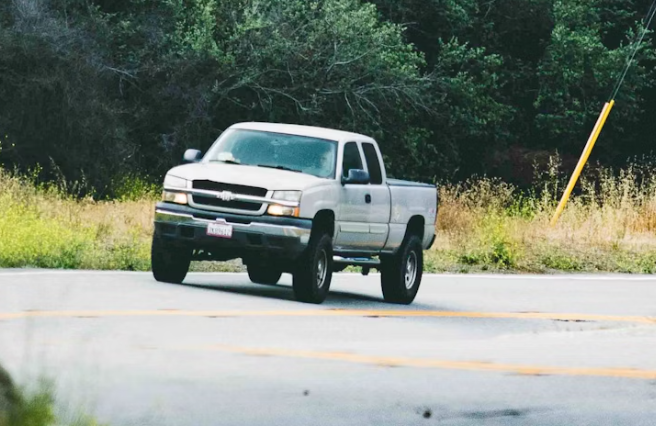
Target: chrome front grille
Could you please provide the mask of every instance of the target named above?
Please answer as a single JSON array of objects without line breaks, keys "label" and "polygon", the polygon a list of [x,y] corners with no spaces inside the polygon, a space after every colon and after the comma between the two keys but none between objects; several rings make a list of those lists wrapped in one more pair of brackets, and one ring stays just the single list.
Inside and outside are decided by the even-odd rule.
[{"label": "chrome front grille", "polygon": [[264,204],[260,200],[254,201],[243,200],[246,198],[253,197],[262,198],[266,197],[268,191],[264,188],[224,183],[207,180],[193,180],[191,193],[190,206],[203,209],[234,212],[241,212],[252,214],[263,213]]},{"label": "chrome front grille", "polygon": [[220,208],[237,210],[254,211],[254,212],[258,211],[262,208],[262,204],[240,201],[225,201],[215,198],[205,196],[193,195],[193,202],[200,205],[216,207]]},{"label": "chrome front grille", "polygon": [[206,180],[194,180],[192,183],[192,188],[197,189],[221,192],[228,191],[237,194],[261,197],[265,197],[268,191],[264,188],[255,187],[240,185],[217,182]]}]

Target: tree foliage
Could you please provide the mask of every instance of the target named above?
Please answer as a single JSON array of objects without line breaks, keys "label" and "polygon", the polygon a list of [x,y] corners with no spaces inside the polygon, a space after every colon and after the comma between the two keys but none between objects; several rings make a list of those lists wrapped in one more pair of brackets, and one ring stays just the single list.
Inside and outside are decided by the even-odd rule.
[{"label": "tree foliage", "polygon": [[[112,181],[129,173],[158,177],[178,160],[187,147],[207,148],[223,129],[237,121],[257,120],[329,126],[371,134],[380,141],[392,175],[430,181],[462,178],[476,172],[518,177],[509,152],[558,151],[576,156],[624,65],[650,2],[643,0],[117,0],[9,0],[0,7],[0,162],[26,170],[40,164],[51,178],[57,175],[88,182],[101,195],[111,196]],[[643,144],[652,135],[656,93],[653,82],[654,50],[650,33],[630,71],[596,155],[609,163],[623,162],[627,156],[648,150]]]}]

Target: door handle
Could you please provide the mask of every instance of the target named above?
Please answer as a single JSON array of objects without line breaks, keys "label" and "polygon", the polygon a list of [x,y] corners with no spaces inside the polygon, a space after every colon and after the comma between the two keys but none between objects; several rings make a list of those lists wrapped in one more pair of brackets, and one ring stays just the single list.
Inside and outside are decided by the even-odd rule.
[{"label": "door handle", "polygon": [[370,194],[366,194],[365,197],[365,202],[368,204],[370,204],[372,200]]}]

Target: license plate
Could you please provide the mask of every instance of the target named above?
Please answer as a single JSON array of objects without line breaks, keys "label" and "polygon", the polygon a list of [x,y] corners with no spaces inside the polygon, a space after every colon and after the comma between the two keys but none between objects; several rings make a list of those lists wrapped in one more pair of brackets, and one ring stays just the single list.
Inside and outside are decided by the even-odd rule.
[{"label": "license plate", "polygon": [[214,223],[209,223],[207,230],[207,235],[222,238],[232,238],[233,228],[231,225],[222,224]]}]

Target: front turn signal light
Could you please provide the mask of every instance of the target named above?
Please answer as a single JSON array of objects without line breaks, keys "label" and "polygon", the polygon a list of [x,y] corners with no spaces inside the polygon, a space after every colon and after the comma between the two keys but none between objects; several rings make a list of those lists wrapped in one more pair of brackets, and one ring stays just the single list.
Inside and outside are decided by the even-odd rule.
[{"label": "front turn signal light", "polygon": [[298,217],[299,213],[299,207],[290,207],[273,204],[268,207],[267,213],[274,216],[287,216]]},{"label": "front turn signal light", "polygon": [[188,204],[188,198],[186,193],[175,192],[169,191],[164,191],[163,194],[163,198],[162,196],[163,201],[168,202],[185,205]]}]

